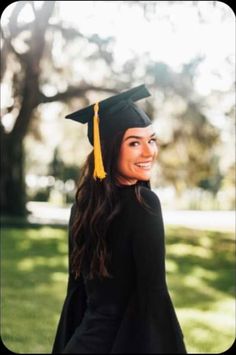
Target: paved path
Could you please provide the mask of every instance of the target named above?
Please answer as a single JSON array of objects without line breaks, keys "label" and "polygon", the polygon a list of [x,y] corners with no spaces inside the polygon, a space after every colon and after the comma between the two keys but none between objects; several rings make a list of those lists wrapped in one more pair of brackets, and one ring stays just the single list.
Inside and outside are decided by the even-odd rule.
[{"label": "paved path", "polygon": [[[186,210],[171,211],[163,209],[163,217],[165,225],[175,225],[188,227],[192,228],[214,230],[220,230],[231,231],[235,232],[235,211],[194,211]],[[30,223],[54,224],[63,225],[67,225],[69,217],[70,211],[70,207],[59,207],[53,206],[47,203],[39,202],[28,202],[27,206],[28,210],[32,213],[28,218]]]},{"label": "paved path", "polygon": [[184,210],[180,211],[163,211],[163,218],[166,225],[176,225],[195,228],[198,229],[218,230],[223,231],[221,230],[228,231],[235,231],[235,211],[199,211]]}]

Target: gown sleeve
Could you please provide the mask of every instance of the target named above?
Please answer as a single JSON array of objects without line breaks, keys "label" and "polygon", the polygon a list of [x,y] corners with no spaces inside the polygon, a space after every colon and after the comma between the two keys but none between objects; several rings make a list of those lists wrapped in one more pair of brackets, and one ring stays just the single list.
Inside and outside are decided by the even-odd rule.
[{"label": "gown sleeve", "polygon": [[165,250],[164,231],[161,208],[159,200],[155,193],[150,190],[145,188],[142,192],[144,202],[150,206],[152,210],[148,210],[140,205],[132,211],[133,216],[132,221],[133,226],[132,235],[132,244],[134,261],[136,273],[136,290],[130,300],[117,335],[111,353],[186,353],[183,336],[167,287],[165,273]]},{"label": "gown sleeve", "polygon": [[82,275],[79,278],[75,279],[74,275],[71,270],[70,257],[72,250],[72,238],[71,229],[75,213],[75,203],[71,209],[69,224],[68,243],[69,259],[68,263],[69,275],[68,274],[67,292],[62,309],[57,329],[52,351],[52,353],[62,353],[66,345],[72,336],[75,330],[80,324],[83,318],[84,313],[86,308],[86,293]]}]

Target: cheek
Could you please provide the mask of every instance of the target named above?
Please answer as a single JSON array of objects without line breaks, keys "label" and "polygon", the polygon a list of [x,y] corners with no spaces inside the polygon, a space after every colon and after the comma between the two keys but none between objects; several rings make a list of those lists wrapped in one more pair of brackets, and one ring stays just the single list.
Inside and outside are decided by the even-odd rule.
[{"label": "cheek", "polygon": [[134,162],[135,162],[136,157],[138,156],[137,151],[132,150],[127,147],[123,147],[125,148],[121,149],[118,161],[118,169],[120,172],[125,171],[130,168],[131,164]]},{"label": "cheek", "polygon": [[123,172],[127,169],[127,163],[128,165],[127,158],[125,155],[126,154],[120,154],[118,161],[118,171],[122,173]]}]

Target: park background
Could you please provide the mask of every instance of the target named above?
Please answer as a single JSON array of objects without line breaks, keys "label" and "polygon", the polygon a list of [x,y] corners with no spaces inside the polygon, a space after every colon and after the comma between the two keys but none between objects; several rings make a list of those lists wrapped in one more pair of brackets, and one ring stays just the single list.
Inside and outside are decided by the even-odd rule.
[{"label": "park background", "polygon": [[235,340],[235,269],[234,264],[235,218],[235,15],[227,4],[216,1],[20,1],[9,5],[1,15],[1,125],[1,277],[1,338],[6,347],[17,353],[50,353],[66,289],[67,275],[67,223],[81,168],[91,148],[87,139],[87,127],[63,118],[66,114],[129,88],[145,83],[153,96],[139,103],[151,117],[160,142],[160,152],[154,167],[151,182],[153,190],[160,196],[166,230],[166,261],[168,285],[185,337],[188,353],[219,353],[228,349]]}]

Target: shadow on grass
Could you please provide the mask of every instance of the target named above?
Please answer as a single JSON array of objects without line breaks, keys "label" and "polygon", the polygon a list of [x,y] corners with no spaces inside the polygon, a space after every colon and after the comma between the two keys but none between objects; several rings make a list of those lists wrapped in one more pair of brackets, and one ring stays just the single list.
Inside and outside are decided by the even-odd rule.
[{"label": "shadow on grass", "polygon": [[[14,281],[13,285],[17,286],[19,284],[24,285],[24,288],[28,287],[31,288],[34,283],[40,284],[45,283],[51,283],[53,272],[58,272],[67,273],[67,238],[65,230],[45,227],[40,229],[10,229],[2,230],[2,249],[4,250],[3,271],[3,277],[6,276]],[[18,277],[15,276],[17,272]]]},{"label": "shadow on grass", "polygon": [[45,227],[41,228],[12,228],[3,229],[1,234],[2,262],[1,270],[2,278],[2,339],[6,347],[17,353],[51,353],[52,344],[55,333],[58,320],[66,290],[67,272],[67,231],[63,229]]},{"label": "shadow on grass", "polygon": [[[234,237],[232,233],[222,233],[210,231],[198,231],[185,228],[167,228],[166,244],[167,264],[168,266],[168,260],[173,264],[169,271],[167,270],[167,274],[170,281],[174,286],[176,305],[186,307],[186,300],[189,306],[202,304],[204,308],[208,306],[203,303],[210,303],[215,300],[224,295],[229,297],[234,296],[235,288],[235,281],[234,258],[235,252],[234,241]],[[178,291],[184,287],[185,292],[184,303],[183,300],[183,295]]]},{"label": "shadow on grass", "polygon": [[[2,320],[2,337],[6,345],[15,352],[24,353],[50,353],[60,312],[65,295],[66,289],[68,257],[67,250],[67,229],[61,228],[43,227],[39,228],[8,228],[2,229],[2,286],[3,305]],[[189,352],[217,352],[218,348],[214,347],[214,338],[218,336],[218,329],[214,328],[214,316],[210,322],[203,319],[202,314],[206,311],[213,310],[226,300],[234,297],[234,237],[232,233],[224,233],[194,230],[185,228],[172,228],[168,227],[166,231],[166,257],[168,285],[176,307],[181,312],[196,312],[190,322],[188,314],[185,319],[186,338],[189,346]],[[195,342],[196,336],[194,326],[196,322],[203,331],[202,342]],[[228,343],[230,338],[229,329],[221,331],[221,343],[225,341],[224,332]],[[216,310],[223,314],[224,310]],[[207,333],[208,341],[204,338]],[[212,341],[209,334],[214,336]],[[193,329],[189,329],[189,323]],[[198,316],[204,320],[199,320]]]},{"label": "shadow on grass", "polygon": [[191,353],[220,353],[227,350],[233,343],[235,335],[235,307],[234,303],[235,281],[234,256],[235,252],[234,237],[233,233],[222,233],[210,231],[194,230],[186,228],[180,228],[168,227],[166,233],[166,253],[167,279],[170,291],[182,325],[188,352]]}]

